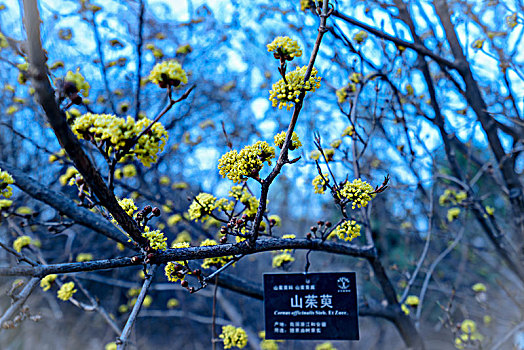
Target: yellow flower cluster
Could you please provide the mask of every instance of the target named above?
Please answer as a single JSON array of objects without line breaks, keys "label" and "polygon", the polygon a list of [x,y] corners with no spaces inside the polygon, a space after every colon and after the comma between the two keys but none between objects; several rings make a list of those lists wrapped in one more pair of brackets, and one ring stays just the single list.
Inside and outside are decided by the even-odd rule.
[{"label": "yellow flower cluster", "polygon": [[217,208],[216,202],[216,198],[212,195],[208,193],[200,193],[193,201],[190,206],[188,212],[190,220],[198,221],[199,218],[202,222],[205,221],[214,209]]},{"label": "yellow flower cluster", "polygon": [[282,253],[273,257],[272,263],[272,267],[275,268],[281,267],[286,264],[295,261],[295,258],[293,257],[288,253]]},{"label": "yellow flower cluster", "polygon": [[165,250],[167,247],[167,242],[166,244],[167,239],[164,235],[160,230],[155,230],[151,231],[149,227],[147,225],[144,229],[145,232],[142,233],[142,236],[148,239],[150,245],[152,249],[157,250]]},{"label": "yellow flower cluster", "polygon": [[57,275],[55,274],[51,274],[46,276],[40,281],[40,287],[45,291],[49,290],[57,277]]},{"label": "yellow flower cluster", "polygon": [[461,210],[461,209],[457,207],[453,207],[453,208],[448,209],[447,214],[447,218],[448,222],[451,222],[459,217]]},{"label": "yellow flower cluster", "polygon": [[9,208],[12,204],[12,200],[2,199],[0,199],[0,212],[2,209],[6,209]]},{"label": "yellow flower cluster", "polygon": [[337,350],[332,344],[331,342],[325,342],[320,344],[315,347],[315,350]]},{"label": "yellow flower cluster", "polygon": [[119,199],[118,202],[119,204],[130,217],[133,217],[135,211],[139,209],[137,207],[135,204],[133,199],[129,198],[122,198],[124,199]]},{"label": "yellow flower cluster", "polygon": [[486,285],[482,283],[477,283],[472,286],[473,291],[477,293],[486,292],[487,290]]},{"label": "yellow flower cluster", "polygon": [[179,243],[187,243],[191,242],[192,239],[190,233],[186,230],[184,230],[177,235],[174,242],[173,242],[171,247],[173,248],[177,248],[176,244]]},{"label": "yellow flower cluster", "polygon": [[259,200],[249,192],[247,188],[240,186],[233,186],[229,192],[229,196],[239,201],[245,206],[244,214],[249,218],[253,218],[257,212],[259,204]]},{"label": "yellow flower cluster", "polygon": [[310,8],[311,8],[310,1],[311,0],[300,0],[301,11],[305,11]]},{"label": "yellow flower cluster", "polygon": [[455,339],[455,347],[458,349],[464,349],[468,345],[476,345],[478,346],[480,342],[482,342],[484,338],[483,335],[478,332],[476,323],[472,320],[466,319],[460,324],[460,329],[462,333],[457,337]]},{"label": "yellow flower cluster", "polygon": [[368,37],[368,33],[362,30],[358,32],[352,38],[359,44],[363,43],[367,38]]},{"label": "yellow flower cluster", "polygon": [[66,82],[70,82],[74,84],[78,90],[84,97],[88,97],[90,86],[83,76],[79,71],[78,67],[75,73],[71,72],[73,71],[68,71],[64,79]]},{"label": "yellow flower cluster", "polygon": [[359,179],[355,179],[352,183],[346,182],[344,186],[340,192],[342,196],[349,200],[352,204],[352,209],[355,209],[356,205],[359,208],[366,207],[369,201],[375,196],[373,187],[366,182]]},{"label": "yellow flower cluster", "polygon": [[317,77],[317,72],[316,67],[312,69],[311,75],[307,82],[303,82],[307,71],[307,66],[298,67],[293,71],[286,74],[285,78],[280,80],[272,86],[272,90],[269,91],[270,95],[269,100],[272,100],[272,107],[278,106],[281,110],[285,105],[288,111],[293,107],[293,103],[299,102],[299,96],[303,89],[306,93],[309,91],[315,92],[320,86],[321,77]]},{"label": "yellow flower cluster", "polygon": [[[327,183],[329,183],[329,174],[324,173],[323,175],[324,179],[320,174],[313,179],[312,183],[314,187],[314,193],[321,194],[325,193],[325,191],[327,187]],[[327,181],[323,180],[326,179]]]},{"label": "yellow flower cluster", "polygon": [[269,165],[271,165],[271,159],[275,157],[275,149],[266,142],[264,141],[259,141],[254,144],[244,147],[239,153],[235,150],[230,151],[223,155],[219,160],[218,168],[221,176],[225,178],[226,177],[236,183],[238,183],[244,180],[248,177],[257,177],[265,161]]},{"label": "yellow flower cluster", "polygon": [[149,76],[149,80],[156,84],[158,84],[161,88],[165,88],[169,85],[176,87],[180,85],[180,83],[187,84],[188,80],[186,73],[182,68],[179,62],[175,60],[169,60],[156,64],[151,71]]},{"label": "yellow flower cluster", "polygon": [[282,224],[282,219],[277,215],[270,215],[268,219],[269,219],[270,222],[273,221],[275,226],[281,226]]},{"label": "yellow flower cluster", "polygon": [[2,196],[6,198],[10,198],[12,195],[12,187],[8,186],[14,183],[14,181],[10,174],[6,171],[2,171],[1,167],[0,170],[0,196]]},{"label": "yellow flower cluster", "polygon": [[90,253],[79,253],[77,256],[76,261],[78,262],[82,262],[89,261],[93,260],[93,255]]},{"label": "yellow flower cluster", "polygon": [[351,241],[360,235],[361,226],[357,224],[355,220],[347,220],[341,224],[332,232],[328,238],[331,238],[335,236],[346,241]]},{"label": "yellow flower cluster", "polygon": [[350,126],[346,127],[341,135],[341,137],[348,136],[352,136],[354,133],[354,128],[351,124]]},{"label": "yellow flower cluster", "polygon": [[69,282],[62,285],[57,294],[58,298],[64,301],[66,301],[70,299],[76,291],[78,290],[74,289],[75,285],[74,282]]},{"label": "yellow flower cluster", "polygon": [[166,306],[167,306],[168,309],[172,309],[178,306],[180,303],[177,299],[173,298],[170,298],[167,302]]},{"label": "yellow flower cluster", "polygon": [[357,91],[356,90],[356,85],[353,83],[349,83],[348,85],[336,90],[336,95],[338,103],[342,104],[344,102],[348,99],[350,93]]},{"label": "yellow flower cluster", "polygon": [[461,191],[457,192],[454,190],[450,189],[446,189],[443,194],[439,197],[439,204],[440,206],[451,205],[456,205],[461,203],[467,198],[467,194],[465,191]]},{"label": "yellow flower cluster", "polygon": [[71,185],[72,185],[71,180],[75,181],[77,175],[79,175],[79,173],[77,169],[73,167],[68,167],[65,174],[64,174],[59,177],[59,181],[62,186],[64,186],[69,183]]},{"label": "yellow flower cluster", "polygon": [[0,50],[4,48],[10,47],[9,46],[8,42],[5,36],[1,33],[0,34]]},{"label": "yellow flower cluster", "polygon": [[137,170],[134,164],[128,164],[126,165],[120,169],[117,169],[115,172],[115,178],[118,179],[123,179],[121,178],[126,177],[128,178],[133,177],[137,175]]},{"label": "yellow flower cluster", "polygon": [[[183,280],[185,276],[181,273],[175,268],[178,265],[183,265],[183,262],[177,261],[175,262],[168,262],[165,267],[164,271],[166,276],[168,280],[172,282],[176,282],[179,280]],[[174,248],[188,248],[190,247],[189,243],[177,243],[172,246]]]},{"label": "yellow flower cluster", "polygon": [[420,302],[418,297],[414,295],[409,295],[406,299],[405,304],[409,305],[410,306],[415,307],[419,305],[419,301]]},{"label": "yellow flower cluster", "polygon": [[235,327],[231,325],[227,325],[222,327],[222,332],[219,336],[219,338],[223,339],[224,345],[224,349],[229,349],[233,347],[244,348],[247,344],[247,335],[245,331],[240,327]]},{"label": "yellow flower cluster", "polygon": [[260,342],[260,346],[262,350],[278,350],[279,348],[278,343],[280,343],[284,342],[283,340],[279,340],[265,339],[266,334],[265,331],[259,331],[258,336],[263,340]]},{"label": "yellow flower cluster", "polygon": [[23,248],[29,246],[31,243],[31,238],[28,236],[19,236],[13,243],[13,247],[16,251],[20,253]]},{"label": "yellow flower cluster", "polygon": [[[202,266],[204,268],[216,267],[218,268],[222,266],[232,259],[234,257],[230,256],[225,256],[221,257],[217,257],[209,258],[204,259]],[[218,244],[215,240],[209,239],[205,239],[200,245],[201,247],[206,246],[211,246],[218,245]]]},{"label": "yellow flower cluster", "polygon": [[[95,114],[87,113],[75,119],[72,128],[73,132],[81,139],[90,140],[92,136],[95,142],[100,144],[104,142],[110,146],[109,153],[123,149],[127,142],[135,138],[152,123],[148,118],[143,118],[136,122],[135,119],[129,116],[125,120],[114,115],[104,114]],[[155,122],[148,133],[141,136],[135,146],[129,151],[127,156],[120,159],[121,162],[125,161],[135,155],[146,167],[157,161],[158,153],[162,151],[168,138],[168,134],[161,123]]]},{"label": "yellow flower cluster", "polygon": [[[282,130],[282,132],[274,136],[274,142],[281,150],[283,146],[285,141],[286,136],[286,132]],[[293,132],[291,140],[291,145],[289,146],[289,150],[294,150],[302,146],[302,145],[296,132]]]},{"label": "yellow flower cluster", "polygon": [[117,346],[116,342],[111,342],[107,344],[106,344],[104,348],[104,350],[117,350]]},{"label": "yellow flower cluster", "polygon": [[302,55],[302,51],[299,46],[297,42],[286,36],[277,36],[271,43],[267,45],[268,52],[273,52],[276,59],[284,59],[290,61],[295,57],[299,57]]}]

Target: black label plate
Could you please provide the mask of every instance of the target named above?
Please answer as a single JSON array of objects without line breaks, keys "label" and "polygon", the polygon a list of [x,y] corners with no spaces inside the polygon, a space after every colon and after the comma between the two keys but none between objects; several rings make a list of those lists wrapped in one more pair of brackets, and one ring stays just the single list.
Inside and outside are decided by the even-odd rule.
[{"label": "black label plate", "polygon": [[300,339],[323,340],[359,340],[356,276],[355,272],[342,272],[338,273],[318,273],[264,274],[264,299],[266,339]]}]

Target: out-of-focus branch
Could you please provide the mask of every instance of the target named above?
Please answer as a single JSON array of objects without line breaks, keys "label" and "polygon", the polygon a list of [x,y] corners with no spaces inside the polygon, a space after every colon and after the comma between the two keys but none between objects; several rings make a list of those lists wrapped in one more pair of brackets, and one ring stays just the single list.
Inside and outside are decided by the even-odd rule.
[{"label": "out-of-focus branch", "polygon": [[86,227],[115,241],[123,244],[132,249],[137,250],[135,246],[128,242],[128,238],[123,234],[113,225],[104,218],[82,207],[80,207],[63,193],[53,191],[21,171],[4,162],[0,161],[0,168],[7,170],[11,174],[15,181],[15,185],[32,197],[47,204],[62,214],[67,216],[79,224]]},{"label": "out-of-focus branch", "polygon": [[128,340],[130,334],[135,321],[139,313],[148,290],[150,286],[154,276],[154,274],[158,266],[157,265],[153,265],[148,272],[149,274],[147,275],[140,292],[135,303],[120,337],[116,340],[117,346],[117,350],[125,350]]},{"label": "out-of-focus branch", "polygon": [[41,278],[33,277],[29,281],[22,290],[16,297],[16,301],[11,305],[9,307],[5,312],[0,319],[0,326],[2,329],[5,322],[9,321],[10,318],[20,309],[34,289],[37,285]]}]

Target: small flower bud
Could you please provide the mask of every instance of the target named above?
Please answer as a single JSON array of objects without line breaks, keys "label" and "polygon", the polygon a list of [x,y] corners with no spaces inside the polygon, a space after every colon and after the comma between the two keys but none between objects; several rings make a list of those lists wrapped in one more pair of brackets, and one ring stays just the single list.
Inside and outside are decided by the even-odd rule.
[{"label": "small flower bud", "polygon": [[312,237],[312,233],[310,232],[308,232],[306,236],[307,239],[311,239]]},{"label": "small flower bud", "polygon": [[329,221],[328,220],[325,224],[326,227],[328,228],[332,226],[332,223]]},{"label": "small flower bud", "polygon": [[310,229],[312,232],[316,232],[317,231],[317,227],[315,226],[311,226]]},{"label": "small flower bud", "polygon": [[221,236],[220,242],[221,244],[225,244],[227,241],[227,236],[223,236],[222,238]]},{"label": "small flower bud", "polygon": [[152,214],[157,217],[160,216],[161,211],[160,210],[158,207],[154,207],[152,210]]},{"label": "small flower bud", "polygon": [[134,263],[138,263],[139,261],[139,257],[137,256],[135,256],[131,258],[131,261]]},{"label": "small flower bud", "polygon": [[324,225],[324,222],[320,220],[318,222],[317,220],[317,225],[321,225],[320,226]]},{"label": "small flower bud", "polygon": [[189,287],[188,286],[188,282],[185,280],[184,279],[181,283],[181,286],[185,288]]},{"label": "small flower bud", "polygon": [[150,205],[146,205],[143,209],[144,214],[146,214],[146,215],[150,213],[152,211],[152,207]]}]

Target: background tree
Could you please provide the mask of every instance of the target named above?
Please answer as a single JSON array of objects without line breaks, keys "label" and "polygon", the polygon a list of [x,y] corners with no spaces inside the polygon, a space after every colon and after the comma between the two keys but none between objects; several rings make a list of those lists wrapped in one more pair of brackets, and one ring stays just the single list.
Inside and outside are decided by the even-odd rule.
[{"label": "background tree", "polygon": [[[411,347],[502,348],[515,343],[524,326],[522,313],[524,213],[522,182],[523,118],[522,1],[459,1],[407,2],[395,1],[300,2],[230,1],[170,5],[162,2],[24,2],[23,9],[12,3],[0,5],[0,75],[4,83],[0,101],[0,190],[1,227],[2,269],[4,287],[1,344],[32,348],[37,341],[58,349],[76,346],[99,348],[119,337],[120,347],[185,346],[200,348],[227,346],[232,335],[244,345],[243,327],[250,347],[314,348],[318,343],[288,341],[274,344],[259,338],[261,305],[261,273],[277,268],[293,271],[357,270],[361,313],[361,342],[349,344],[353,348]],[[349,343],[332,343],[336,348],[347,348]]]}]

